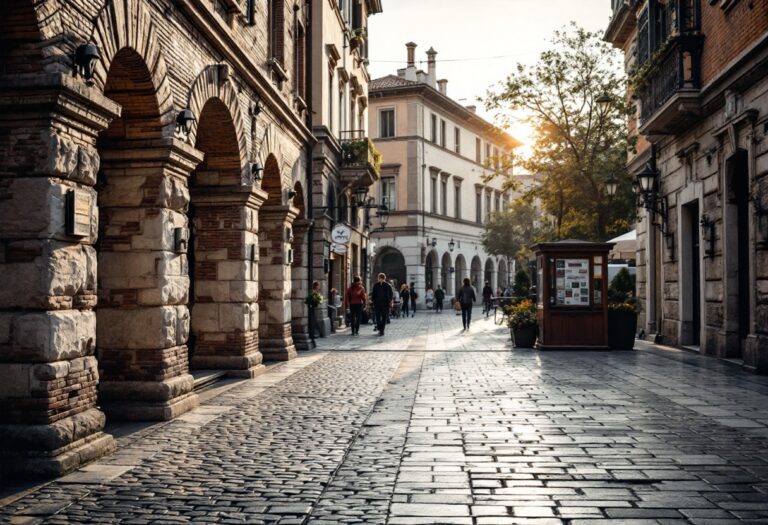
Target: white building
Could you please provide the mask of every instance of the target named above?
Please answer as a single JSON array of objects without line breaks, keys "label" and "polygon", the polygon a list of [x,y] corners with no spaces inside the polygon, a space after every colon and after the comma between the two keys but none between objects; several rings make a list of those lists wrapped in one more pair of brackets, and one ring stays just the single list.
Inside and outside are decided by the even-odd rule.
[{"label": "white building", "polygon": [[370,87],[369,135],[383,156],[380,181],[374,186],[374,195],[390,208],[390,220],[386,228],[371,235],[376,244],[372,256],[374,274],[382,270],[399,284],[414,282],[422,302],[425,289],[443,285],[449,299],[466,276],[479,289],[487,279],[494,288],[508,284],[512,270],[505,259],[489,255],[481,245],[481,234],[490,213],[502,209],[511,197],[502,190],[503,177],[487,178],[494,173],[505,174],[511,171],[513,149],[521,143],[477,115],[473,106],[463,106],[447,96],[447,80],[436,80],[436,51],[428,50],[428,72],[417,70],[415,63],[416,44],[409,42],[407,67],[392,75],[371,81]]}]

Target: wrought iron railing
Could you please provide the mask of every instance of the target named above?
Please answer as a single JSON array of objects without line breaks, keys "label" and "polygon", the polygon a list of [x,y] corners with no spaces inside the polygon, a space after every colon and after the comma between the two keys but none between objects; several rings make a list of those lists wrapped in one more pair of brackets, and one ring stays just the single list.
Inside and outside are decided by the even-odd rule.
[{"label": "wrought iron railing", "polygon": [[341,141],[342,157],[341,162],[342,168],[356,168],[371,169],[378,175],[380,170],[381,160],[381,156],[374,146],[372,141],[365,136],[364,129],[341,132]]}]

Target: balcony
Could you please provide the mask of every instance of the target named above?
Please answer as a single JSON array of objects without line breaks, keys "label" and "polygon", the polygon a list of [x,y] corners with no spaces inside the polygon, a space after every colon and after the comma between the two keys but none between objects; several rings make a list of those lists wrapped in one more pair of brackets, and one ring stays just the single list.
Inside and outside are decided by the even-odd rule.
[{"label": "balcony", "polygon": [[639,132],[644,135],[666,135],[675,134],[685,129],[695,121],[700,113],[701,63],[701,52],[703,36],[696,34],[675,37],[669,40],[643,65],[633,81],[633,90],[640,103],[640,119]]},{"label": "balcony", "polygon": [[340,176],[343,184],[353,186],[368,186],[379,179],[381,160],[381,155],[376,149],[372,141],[366,137],[364,130],[355,130],[341,133],[341,163]]},{"label": "balcony", "polygon": [[604,40],[608,41],[618,48],[623,48],[637,25],[636,17],[634,12],[636,0],[612,0],[612,14],[611,19],[604,35]]}]

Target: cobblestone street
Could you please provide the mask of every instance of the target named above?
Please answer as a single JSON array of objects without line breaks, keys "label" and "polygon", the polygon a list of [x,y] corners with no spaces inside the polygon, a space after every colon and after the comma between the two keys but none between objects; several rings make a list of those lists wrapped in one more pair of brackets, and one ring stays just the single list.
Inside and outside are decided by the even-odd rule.
[{"label": "cobblestone street", "polygon": [[7,523],[274,523],[481,524],[581,525],[609,523],[640,525],[768,523],[768,378],[751,375],[730,364],[690,353],[642,344],[634,352],[541,352],[511,349],[508,330],[482,318],[478,308],[471,332],[461,334],[461,320],[450,311],[439,315],[419,311],[414,318],[392,320],[385,337],[375,337],[369,325],[356,338],[345,332],[318,341],[318,349],[269,368],[266,374],[251,380],[227,380],[201,395],[201,407],[168,423],[107,427],[118,439],[118,453],[45,485],[4,488],[0,520]]}]

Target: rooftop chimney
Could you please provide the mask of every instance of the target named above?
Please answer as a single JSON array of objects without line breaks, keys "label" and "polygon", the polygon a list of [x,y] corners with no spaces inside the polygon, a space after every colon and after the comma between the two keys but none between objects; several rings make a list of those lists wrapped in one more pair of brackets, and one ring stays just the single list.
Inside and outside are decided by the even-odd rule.
[{"label": "rooftop chimney", "polygon": [[405,74],[405,78],[408,80],[416,81],[415,52],[417,46],[414,42],[406,43],[407,53],[407,66]]},{"label": "rooftop chimney", "polygon": [[437,53],[432,46],[431,48],[427,51],[428,61],[428,65],[427,82],[431,87],[436,88],[436,58]]},{"label": "rooftop chimney", "polygon": [[448,80],[446,79],[442,79],[437,82],[439,92],[447,96],[447,88]]}]

